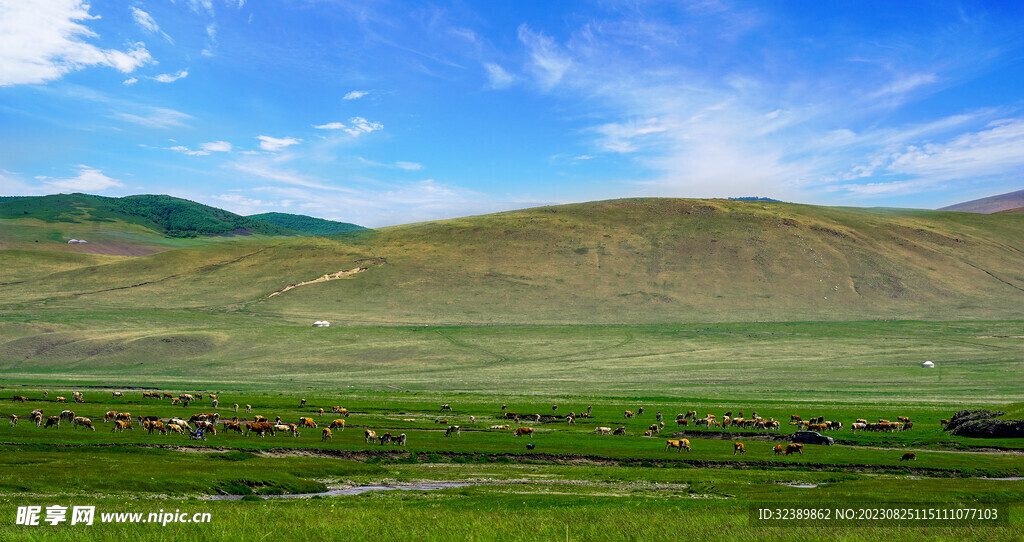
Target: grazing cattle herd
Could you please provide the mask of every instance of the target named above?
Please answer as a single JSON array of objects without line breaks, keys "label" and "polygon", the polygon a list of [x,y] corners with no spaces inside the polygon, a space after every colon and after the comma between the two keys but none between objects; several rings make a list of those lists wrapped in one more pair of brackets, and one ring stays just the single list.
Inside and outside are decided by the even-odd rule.
[{"label": "grazing cattle herd", "polygon": [[[221,415],[215,411],[192,414],[188,419],[176,417],[163,418],[151,415],[133,416],[130,412],[106,411],[102,423],[110,423],[112,433],[132,431],[135,420],[148,435],[188,434],[192,440],[205,440],[222,432],[233,432],[247,437],[253,435],[261,438],[283,434],[299,438],[303,429],[320,429],[321,442],[332,440],[336,431],[342,433],[352,412],[342,406],[332,406],[330,412],[340,416],[321,429],[313,417],[299,416],[292,423],[278,415],[272,424],[267,415],[253,414],[251,421],[238,418],[239,403],[233,405],[234,415],[230,420],[221,420]],[[771,417],[765,418],[752,411],[747,418],[742,411],[727,411],[720,417],[709,412],[700,417],[696,410],[688,410],[674,417],[678,428],[687,428],[691,425],[703,428],[698,434],[720,431],[727,437],[749,432],[766,434],[765,438],[779,440],[787,437],[767,434],[781,431],[781,423]],[[507,424],[489,425],[491,431],[511,431],[514,437],[525,436],[534,437],[535,427],[521,425],[523,420],[534,423],[564,422],[575,427],[577,419],[592,419],[593,406],[588,406],[585,413],[573,411],[563,416],[557,415],[558,405],[552,405],[550,415],[509,413],[507,404],[501,404],[499,418],[514,420],[518,427]],[[84,428],[96,432],[96,427],[90,418],[78,415],[70,409],[64,409],[57,415],[44,416],[43,409],[35,409],[25,416],[37,427],[59,429],[62,422],[70,423],[73,429]],[[848,426],[853,435],[861,431],[890,433],[913,430],[914,424],[908,416],[897,416],[895,422],[881,417],[877,422],[870,422],[865,418],[858,418]],[[844,426],[843,422],[816,415],[805,420],[801,415],[791,414],[788,423],[798,431],[841,431]],[[175,394],[145,391],[141,393],[142,399],[170,399],[172,404],[186,407],[207,397],[214,409],[220,403],[217,394],[189,393]],[[364,430],[364,444],[406,446],[406,433],[378,432],[379,428]],[[776,444],[770,449],[778,456],[804,455],[803,443]],[[667,438],[664,451],[691,451],[691,441],[686,438]],[[652,437],[665,429],[662,412],[658,411],[652,424],[641,430],[643,436]],[[596,435],[627,435],[626,425],[614,427],[598,425],[591,430]],[[435,418],[433,423],[444,425],[445,437],[461,436],[462,426],[450,423],[449,419]],[[455,418],[475,424],[477,416],[469,415],[456,416],[452,406],[446,403],[439,409]],[[301,399],[299,407],[323,416],[326,411],[323,406],[309,406],[306,399]],[[634,410],[623,410],[623,418],[630,420],[643,415],[643,406]],[[743,442],[733,441],[733,455],[745,455],[748,447]],[[130,401],[130,397],[121,391],[111,391],[111,400]],[[26,403],[34,400],[24,395],[12,395],[12,403]],[[20,418],[17,413],[9,413],[10,427],[17,427]],[[916,453],[907,452],[898,461],[917,461]],[[82,392],[73,392],[74,402],[86,403]],[[59,396],[53,402],[66,404],[66,398]],[[252,405],[245,404],[245,413],[252,413]],[[403,418],[403,422],[415,422],[416,418]],[[682,431],[672,436],[677,437],[688,433]],[[942,427],[948,424],[948,420],[941,420]]]}]

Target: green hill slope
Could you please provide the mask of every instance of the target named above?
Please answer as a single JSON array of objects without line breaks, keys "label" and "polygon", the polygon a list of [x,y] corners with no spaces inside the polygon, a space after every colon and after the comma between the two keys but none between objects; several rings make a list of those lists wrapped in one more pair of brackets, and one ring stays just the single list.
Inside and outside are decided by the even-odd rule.
[{"label": "green hill slope", "polygon": [[[1024,294],[1024,215],[988,215],[912,210],[837,208],[778,203],[718,200],[630,199],[540,208],[364,231],[341,239],[309,238],[252,239],[181,248],[150,256],[63,271],[0,287],[2,307],[13,308],[41,303],[62,309],[146,307],[216,309],[266,315],[285,322],[324,319],[353,323],[614,323],[900,319],[1019,318]],[[271,293],[306,282],[276,296]]]},{"label": "green hill slope", "polygon": [[49,223],[65,222],[69,223],[121,221],[142,226],[171,237],[189,237],[234,234],[288,235],[296,233],[273,224],[235,214],[225,210],[166,195],[137,195],[115,198],[76,193],[31,197],[0,197],[0,219],[36,219]]},{"label": "green hill slope", "polygon": [[[292,230],[209,206],[170,196],[142,195],[114,198],[84,194],[62,194],[37,197],[0,197],[0,249],[39,249],[136,256],[238,235],[275,236],[299,234]],[[68,244],[69,239],[85,239],[87,244]]]},{"label": "green hill slope", "polygon": [[328,235],[367,229],[359,225],[322,219],[308,216],[285,213],[271,212],[248,216],[255,219],[309,235]]}]

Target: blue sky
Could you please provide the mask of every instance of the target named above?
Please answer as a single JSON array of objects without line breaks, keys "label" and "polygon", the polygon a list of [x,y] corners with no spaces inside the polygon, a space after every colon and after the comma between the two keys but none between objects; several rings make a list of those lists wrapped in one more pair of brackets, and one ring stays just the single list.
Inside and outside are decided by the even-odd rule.
[{"label": "blue sky", "polygon": [[611,1],[433,2],[257,0],[0,1],[0,195],[33,195],[76,191],[115,196],[142,193],[171,194],[242,213],[282,211],[378,226],[551,204],[637,196],[704,197],[764,196],[812,204],[932,208],[1024,187],[1024,2],[621,2]]}]

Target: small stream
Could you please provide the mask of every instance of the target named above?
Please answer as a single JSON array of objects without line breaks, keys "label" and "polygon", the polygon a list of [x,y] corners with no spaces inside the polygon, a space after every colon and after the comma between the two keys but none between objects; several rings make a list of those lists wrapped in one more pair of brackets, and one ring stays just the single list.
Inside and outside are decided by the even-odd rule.
[{"label": "small stream", "polygon": [[[296,494],[268,495],[256,495],[265,499],[290,498],[308,498],[316,496],[335,496],[358,495],[363,493],[381,491],[428,491],[462,487],[483,484],[466,482],[430,482],[404,485],[377,485],[357,486],[349,488],[328,490],[324,492]],[[216,495],[207,497],[208,500],[240,500],[244,495]]]}]

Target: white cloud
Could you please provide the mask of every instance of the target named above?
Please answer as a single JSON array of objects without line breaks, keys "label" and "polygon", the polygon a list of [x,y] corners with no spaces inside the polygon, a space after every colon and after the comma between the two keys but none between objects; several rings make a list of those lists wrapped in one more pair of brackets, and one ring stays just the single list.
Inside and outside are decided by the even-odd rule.
[{"label": "white cloud", "polygon": [[116,179],[110,178],[97,169],[84,165],[77,165],[78,175],[74,177],[61,179],[57,179],[46,177],[37,177],[43,184],[52,189],[63,192],[100,192],[111,188],[124,186],[121,182]]},{"label": "white cloud", "polygon": [[171,150],[192,156],[207,156],[214,152],[230,152],[233,148],[232,143],[222,141],[201,143],[198,150],[194,150],[182,145],[177,145],[167,148]]},{"label": "white cloud", "polygon": [[369,166],[393,169],[398,169],[408,171],[417,171],[423,169],[423,165],[419,163],[406,161],[397,161],[392,164],[378,162],[359,157],[358,159],[361,163]]},{"label": "white cloud", "polygon": [[637,140],[649,135],[663,133],[669,130],[669,126],[657,118],[653,118],[640,121],[633,121],[622,123],[609,123],[595,128],[603,137],[601,144],[605,150],[623,153],[637,151]]},{"label": "white cloud", "polygon": [[946,142],[911,145],[888,156],[887,160],[876,168],[892,174],[919,177],[935,182],[957,179],[972,179],[1000,175],[1019,175],[1024,165],[1024,118],[999,120],[989,124],[985,130],[961,134]]},{"label": "white cloud", "polygon": [[173,44],[174,40],[168,35],[162,31],[150,14],[138,8],[139,7],[131,7],[133,17],[136,23],[145,30],[150,33],[162,35],[169,43]]},{"label": "white cloud", "polygon": [[485,63],[484,67],[487,72],[488,78],[488,87],[494,89],[503,89],[508,87],[515,83],[517,79],[514,75],[510,74],[504,69],[501,66],[494,63]]},{"label": "white cloud", "polygon": [[230,152],[234,146],[230,142],[220,141],[216,141],[214,142],[200,143],[200,149],[204,151],[211,152]]},{"label": "white cloud", "polygon": [[351,124],[350,127],[344,128],[344,131],[355,137],[365,133],[369,133],[383,129],[383,125],[379,123],[369,121],[361,117],[355,117],[349,120]]},{"label": "white cloud", "polygon": [[112,67],[123,73],[129,73],[140,67],[153,61],[143,43],[130,44],[126,51],[100,48],[83,41],[98,35],[79,21],[90,21],[98,18],[89,14],[89,5],[80,0],[54,0],[43,2],[9,0],[0,4],[0,86],[41,83],[57,79],[70,72],[93,66],[105,66]]},{"label": "white cloud", "polygon": [[874,92],[869,94],[868,98],[872,99],[883,98],[898,98],[920,87],[937,82],[940,79],[934,73],[914,73],[900,76],[900,77]]},{"label": "white cloud", "polygon": [[186,127],[185,121],[192,118],[190,115],[174,110],[166,108],[143,106],[135,106],[137,111],[132,113],[122,112],[115,113],[113,117],[137,124],[153,128]]},{"label": "white cloud", "polygon": [[314,125],[313,128],[324,130],[342,130],[354,137],[383,129],[383,125],[379,123],[370,121],[361,117],[355,117],[349,120],[350,125],[346,125],[340,122],[332,122],[320,125]]},{"label": "white cloud", "polygon": [[188,70],[181,70],[173,74],[161,74],[152,78],[155,80],[162,83],[170,83],[186,77],[189,75]]},{"label": "white cloud", "polygon": [[339,122],[332,122],[326,124],[320,125],[316,125],[312,126],[316,129],[329,130],[336,130],[345,128],[345,125]]},{"label": "white cloud", "polygon": [[122,85],[128,86],[132,85],[138,82],[138,78],[133,77],[123,81]]},{"label": "white cloud", "polygon": [[202,13],[204,10],[210,17],[214,16],[214,11],[213,4],[212,0],[188,0],[188,3],[191,9],[196,13]]},{"label": "white cloud", "polygon": [[573,61],[565,51],[555,43],[553,39],[540,33],[533,32],[524,24],[519,27],[518,34],[520,41],[526,45],[530,56],[530,68],[539,83],[545,88],[550,88],[560,83],[563,78],[573,65]]},{"label": "white cloud", "polygon": [[193,156],[203,156],[211,154],[209,151],[201,150],[192,150],[184,146],[179,145],[175,146],[169,147],[169,149],[174,151]]},{"label": "white cloud", "polygon": [[277,138],[261,135],[257,137],[260,141],[259,145],[261,149],[272,152],[281,150],[289,146],[300,143],[303,140],[290,137],[281,138]]},{"label": "white cloud", "polygon": [[367,91],[351,91],[346,94],[343,98],[343,100],[353,100],[361,98],[365,96],[370,93]]}]

